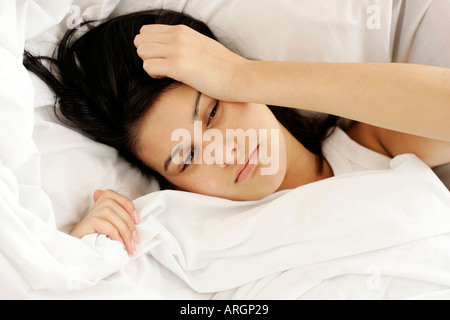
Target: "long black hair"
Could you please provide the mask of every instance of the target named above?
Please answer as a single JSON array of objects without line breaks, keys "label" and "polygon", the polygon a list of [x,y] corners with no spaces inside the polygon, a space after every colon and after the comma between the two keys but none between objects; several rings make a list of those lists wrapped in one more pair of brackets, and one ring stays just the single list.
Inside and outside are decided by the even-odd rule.
[{"label": "long black hair", "polygon": [[[215,40],[216,38],[207,25],[185,14],[166,10],[149,10],[120,16],[103,22],[95,21],[84,22],[79,28],[67,31],[56,48],[53,57],[36,56],[26,51],[24,55],[24,64],[27,69],[35,74],[48,85],[55,95],[56,101],[53,109],[60,121],[69,126],[82,131],[96,141],[116,148],[120,155],[146,175],[157,179],[162,190],[173,187],[164,177],[144,164],[137,155],[136,148],[138,132],[146,112],[161,94],[179,83],[172,79],[153,79],[144,71],[142,59],[138,56],[133,41],[142,26],[152,24],[185,25]],[[323,159],[321,143],[327,136],[336,123],[338,117],[330,116],[318,119],[302,116],[294,109],[268,106],[276,117],[308,150],[317,155],[320,171],[323,166]],[[77,38],[77,31],[85,28],[89,29]]]}]

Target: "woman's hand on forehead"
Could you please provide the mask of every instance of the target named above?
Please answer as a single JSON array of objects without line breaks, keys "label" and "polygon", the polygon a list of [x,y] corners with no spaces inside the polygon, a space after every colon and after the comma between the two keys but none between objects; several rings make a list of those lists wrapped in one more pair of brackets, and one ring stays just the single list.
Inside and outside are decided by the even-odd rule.
[{"label": "woman's hand on forehead", "polygon": [[234,101],[233,94],[238,88],[235,84],[241,68],[248,60],[247,60],[232,52],[218,42],[184,25],[173,26],[167,25],[145,25],[135,38],[134,43],[137,48],[137,52],[143,61],[143,67],[150,76],[157,79],[168,77],[188,85],[205,94],[215,99],[225,101]]}]

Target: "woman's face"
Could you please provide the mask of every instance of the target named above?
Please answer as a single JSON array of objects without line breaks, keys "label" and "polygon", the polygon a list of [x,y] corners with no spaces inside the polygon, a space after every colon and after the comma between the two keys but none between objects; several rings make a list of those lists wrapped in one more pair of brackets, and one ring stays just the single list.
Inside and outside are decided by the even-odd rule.
[{"label": "woman's face", "polygon": [[158,172],[181,190],[233,200],[257,200],[269,195],[278,190],[286,175],[287,159],[285,134],[286,130],[282,127],[266,105],[239,103],[219,102],[198,92],[189,86],[180,85],[162,95],[147,113],[140,129],[137,151],[139,158],[148,166]]}]

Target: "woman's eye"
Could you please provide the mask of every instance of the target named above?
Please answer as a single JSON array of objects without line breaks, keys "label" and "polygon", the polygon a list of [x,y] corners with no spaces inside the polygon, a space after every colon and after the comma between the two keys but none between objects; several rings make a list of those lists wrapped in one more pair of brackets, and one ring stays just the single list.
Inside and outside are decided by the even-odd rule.
[{"label": "woman's eye", "polygon": [[208,119],[207,126],[209,126],[211,122],[214,118],[217,112],[218,107],[219,103],[219,101],[217,101],[213,109],[212,110]]},{"label": "woman's eye", "polygon": [[190,154],[184,162],[183,167],[181,171],[182,172],[184,172],[190,164],[192,164],[195,154],[194,148],[193,150],[192,148]]}]

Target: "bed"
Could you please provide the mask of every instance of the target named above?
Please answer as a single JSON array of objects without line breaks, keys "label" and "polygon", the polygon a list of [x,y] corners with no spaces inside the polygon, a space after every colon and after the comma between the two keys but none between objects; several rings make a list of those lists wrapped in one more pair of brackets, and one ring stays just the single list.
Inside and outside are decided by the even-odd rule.
[{"label": "bed", "polygon": [[[109,17],[146,8],[163,8],[185,12],[206,22],[224,44],[248,58],[267,60],[340,62],[403,62],[427,64],[450,68],[450,0],[285,0],[281,1],[261,0],[152,0],[1,0],[0,5],[0,268],[0,299],[385,299],[450,299],[450,193],[450,166],[430,170],[415,155],[402,155],[392,160],[390,170],[349,174],[273,195],[260,201],[235,202],[177,191],[160,191],[156,182],[147,179],[118,156],[116,151],[92,141],[81,133],[61,125],[52,114],[54,100],[47,87],[21,65],[24,47],[37,54],[51,54],[54,44],[62,33],[84,21]],[[80,240],[67,235],[93,204],[92,193],[98,189],[112,189],[133,199],[143,222],[138,227],[140,239],[137,255],[129,256],[118,243],[96,233]]]}]

